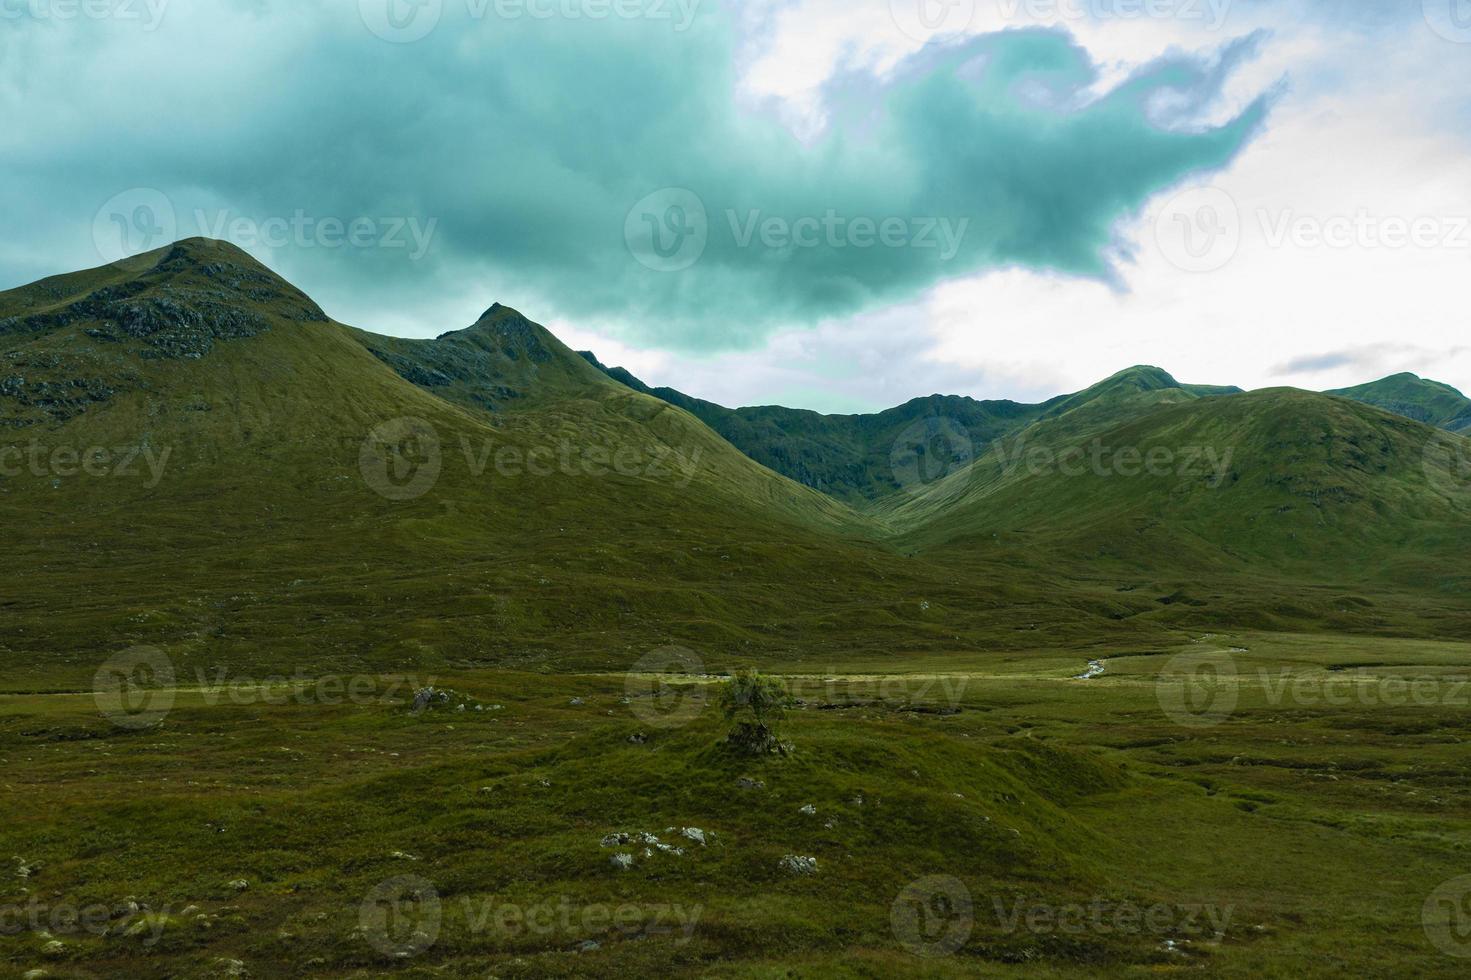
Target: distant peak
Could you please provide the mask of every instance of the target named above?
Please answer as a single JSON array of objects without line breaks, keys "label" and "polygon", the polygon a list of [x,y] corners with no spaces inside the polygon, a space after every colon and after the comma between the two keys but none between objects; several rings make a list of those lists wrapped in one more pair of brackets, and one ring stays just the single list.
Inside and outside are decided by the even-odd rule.
[{"label": "distant peak", "polygon": [[606,373],[613,369],[602,363],[596,356],[594,352],[587,350],[583,350],[575,352],[585,360],[597,369]]},{"label": "distant peak", "polygon": [[160,259],[139,278],[166,289],[196,290],[206,286],[217,300],[229,296],[230,302],[263,305],[285,319],[322,322],[328,319],[320,307],[298,288],[244,250],[231,242],[201,237],[181,240],[161,251]]},{"label": "distant peak", "polygon": [[[254,273],[267,275],[279,279],[276,274],[244,250],[231,242],[201,237],[196,237],[178,241],[155,252],[159,259],[151,268],[163,271],[176,271],[216,267],[234,267],[247,269]],[[126,263],[137,263],[137,258],[122,260]]]},{"label": "distant peak", "polygon": [[188,239],[105,266],[50,278],[21,291],[24,298],[19,314],[0,321],[0,334],[53,335],[67,330],[82,344],[118,345],[117,350],[132,350],[143,360],[203,358],[215,348],[217,341],[248,339],[285,323],[327,322],[328,317],[309,297],[237,247],[229,243],[200,238]]},{"label": "distant peak", "polygon": [[1127,382],[1150,388],[1163,388],[1180,387],[1179,383],[1170,373],[1159,367],[1150,365],[1136,365],[1119,372],[1109,378],[1104,382]]},{"label": "distant peak", "polygon": [[436,340],[452,339],[473,343],[483,347],[496,347],[507,351],[518,350],[529,355],[535,361],[543,360],[551,356],[551,349],[561,345],[549,332],[514,309],[495,302],[470,326],[441,334]]},{"label": "distant peak", "polygon": [[172,247],[173,252],[204,257],[225,254],[238,257],[249,258],[248,253],[230,241],[200,236],[177,240]]},{"label": "distant peak", "polygon": [[495,321],[507,318],[513,318],[521,320],[528,319],[517,310],[495,301],[489,308],[484,311],[476,322],[481,323],[488,321]]}]

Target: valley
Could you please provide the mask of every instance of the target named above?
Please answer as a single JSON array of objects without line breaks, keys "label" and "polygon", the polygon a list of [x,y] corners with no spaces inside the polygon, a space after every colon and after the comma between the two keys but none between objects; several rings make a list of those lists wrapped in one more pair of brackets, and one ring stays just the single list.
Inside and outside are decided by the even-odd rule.
[{"label": "valley", "polygon": [[[353,696],[316,686],[151,689],[169,702],[166,722],[141,730],[110,724],[84,694],[0,698],[0,752],[16,807],[0,838],[33,872],[26,927],[0,938],[10,962],[40,964],[59,975],[226,975],[239,962],[256,975],[608,976],[658,972],[678,976],[1146,976],[1458,976],[1463,943],[1438,914],[1434,891],[1462,879],[1467,822],[1465,654],[1461,644],[1254,633],[1194,637],[1159,653],[1118,652],[1102,677],[1074,681],[1081,661],[1067,654],[919,658],[910,673],[871,674],[872,664],[834,662],[789,680],[802,702],[786,728],[797,750],[786,760],[739,760],[720,749],[717,711],[687,709],[696,681],[653,694],[652,680],[634,675],[508,669],[435,675],[433,683],[484,709],[409,711],[408,689],[432,678],[363,675]],[[1159,683],[1185,655],[1234,664],[1235,675],[1194,701]],[[610,866],[606,836],[645,833],[680,843],[679,853],[650,850],[625,871]],[[108,936],[51,916],[58,907],[97,910]],[[788,853],[816,857],[817,874],[793,878],[778,866]],[[701,842],[664,828],[698,828]]]},{"label": "valley", "polygon": [[[1452,389],[1403,377],[1339,394],[1181,384],[1160,368],[1137,367],[1038,406],[937,395],[872,417],[719,407],[605,368],[506,306],[433,340],[392,339],[336,322],[305,294],[232,245],[199,239],[0,294],[0,509],[9,545],[0,578],[0,854],[14,856],[0,888],[0,970],[18,976],[1099,976],[1459,976],[1470,950],[1453,911],[1466,902],[1468,680],[1471,473]],[[751,757],[730,750],[718,701],[739,670],[779,679],[796,700],[781,730],[790,751]]]}]

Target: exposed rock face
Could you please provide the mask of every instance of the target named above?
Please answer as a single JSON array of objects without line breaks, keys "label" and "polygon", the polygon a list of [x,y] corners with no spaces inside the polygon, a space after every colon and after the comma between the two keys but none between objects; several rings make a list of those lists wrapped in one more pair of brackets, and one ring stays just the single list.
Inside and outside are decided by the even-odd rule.
[{"label": "exposed rock face", "polygon": [[128,336],[143,340],[150,347],[142,352],[143,358],[170,358],[199,359],[212,350],[215,339],[251,337],[265,331],[269,325],[264,316],[232,307],[205,294],[179,291],[173,295],[143,298],[133,302],[119,305],[108,311],[117,317],[118,328]]},{"label": "exposed rock face", "polygon": [[476,325],[466,330],[444,335],[440,339],[458,338],[479,343],[494,336],[493,344],[502,355],[513,361],[524,358],[532,363],[548,363],[553,357],[537,327],[522,314],[496,303],[486,311]]},{"label": "exposed rock face", "polygon": [[328,321],[328,317],[314,301],[295,287],[231,246],[215,243],[182,242],[176,245],[155,269],[153,275],[165,279],[190,278],[206,280],[214,297],[236,303],[242,300],[269,307],[270,314],[276,318],[307,323]]},{"label": "exposed rock face", "polygon": [[[83,413],[88,404],[106,401],[116,393],[103,379],[78,378],[63,382],[40,381],[27,388],[24,377],[12,376],[0,383],[0,396],[11,397],[23,406],[40,410],[57,422],[63,422]],[[35,422],[22,419],[6,420],[14,427],[22,427]]]},{"label": "exposed rock face", "polygon": [[[219,341],[252,337],[270,330],[271,321],[326,322],[327,316],[313,301],[233,246],[196,240],[176,244],[154,265],[131,279],[80,293],[77,276],[59,277],[15,291],[6,317],[0,318],[0,337],[29,342],[25,350],[12,350],[0,364],[0,425],[15,427],[65,421],[133,386],[137,364],[129,355],[146,360],[195,360],[207,356]],[[52,342],[47,337],[74,328],[80,336],[63,336]]]},{"label": "exposed rock face", "polygon": [[48,352],[30,355],[17,351],[7,354],[0,362],[0,427],[20,428],[48,421],[63,422],[85,412],[90,405],[106,401],[116,395],[118,380],[95,375],[98,365]]},{"label": "exposed rock face", "polygon": [[366,345],[372,354],[403,378],[420,387],[430,389],[457,388],[463,396],[489,411],[496,411],[506,403],[523,397],[526,384],[536,377],[538,368],[555,359],[540,329],[521,314],[496,303],[473,326],[463,330],[446,333],[433,340],[391,340],[381,337]]},{"label": "exposed rock face", "polygon": [[817,874],[817,857],[796,855],[785,855],[779,863],[779,867],[787,873],[798,876],[809,876]]},{"label": "exposed rock face", "polygon": [[103,287],[60,309],[0,319],[0,335],[48,333],[77,323],[98,322],[84,332],[91,338],[112,343],[127,337],[142,340],[149,346],[142,356],[160,358],[198,358],[208,353],[216,339],[251,337],[269,328],[268,316],[254,306],[265,306],[272,317],[303,322],[327,322],[326,314],[308,297],[266,270],[241,264],[201,260],[202,248],[181,242],[147,274],[131,281]]}]

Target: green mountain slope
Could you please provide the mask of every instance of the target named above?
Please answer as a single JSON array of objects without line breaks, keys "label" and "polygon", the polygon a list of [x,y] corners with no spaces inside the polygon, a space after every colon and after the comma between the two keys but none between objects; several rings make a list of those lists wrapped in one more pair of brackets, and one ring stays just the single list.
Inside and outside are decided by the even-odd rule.
[{"label": "green mountain slope", "polygon": [[[996,573],[1056,575],[1062,592],[1089,585],[1110,595],[1089,610],[1125,623],[1146,618],[1208,627],[1223,622],[1274,628],[1378,629],[1412,615],[1460,632],[1467,627],[1464,610],[1449,612],[1441,603],[1459,606],[1468,581],[1457,556],[1471,543],[1471,443],[1383,411],[1330,396],[1285,389],[1248,393],[1228,387],[1181,384],[1158,367],[1125,370],[1079,393],[1018,409],[982,442],[944,414],[954,402],[935,403],[896,444],[868,451],[887,465],[884,481],[872,481],[861,507],[902,551],[979,576]],[[777,409],[728,410],[705,403],[692,406],[749,451],[751,420],[774,416],[806,436],[815,422],[855,428],[884,416],[826,417]],[[1029,627],[1044,633],[1061,625],[1045,611]],[[687,399],[666,389],[654,393],[671,400]]]},{"label": "green mountain slope", "polygon": [[1408,373],[1403,373],[1363,385],[1330,391],[1326,393],[1366,403],[1409,418],[1452,431],[1461,432],[1471,429],[1471,401],[1455,388]]},{"label": "green mountain slope", "polygon": [[1241,389],[1227,386],[1183,385],[1161,368],[1149,366],[1136,366],[1120,372],[1078,393],[1053,399],[1040,406],[1039,418],[1053,418],[1080,410],[1103,413],[1119,410],[1135,410],[1145,406],[1183,402],[1216,395],[1239,393]]},{"label": "green mountain slope", "polygon": [[1263,575],[1302,582],[1381,583],[1434,592],[1458,588],[1467,579],[1455,557],[1471,545],[1471,486],[1465,464],[1471,444],[1413,421],[1347,400],[1287,388],[1214,398],[1176,400],[1122,413],[1102,413],[1086,406],[1036,424],[994,448],[973,467],[882,506],[883,516],[910,547],[996,556],[1026,554],[1034,561],[1100,569],[1188,573],[1200,580]]},{"label": "green mountain slope", "polygon": [[[888,494],[856,509],[756,463],[689,410],[610,379],[517,312],[495,306],[472,327],[430,340],[387,339],[334,322],[303,294],[230,245],[193,240],[119,264],[0,293],[0,499],[10,559],[0,571],[0,660],[10,672],[72,670],[83,683],[104,656],[137,643],[160,644],[186,672],[224,667],[287,672],[562,664],[619,671],[662,644],[688,645],[723,663],[831,664],[839,656],[881,662],[964,651],[1160,644],[1203,623],[1464,635],[1467,509],[1457,479],[1462,440],[1351,401],[1287,391],[1229,395],[1178,385],[1157,369],[1137,369],[1040,407],[931,398],[870,418],[744,409],[726,417],[774,439],[792,429],[830,473],[840,452],[856,489],[888,485]],[[1101,478],[1017,467],[1016,443],[1060,451],[1096,438],[1111,447],[1210,446],[1234,451],[1225,473]]]},{"label": "green mountain slope", "polygon": [[0,583],[0,661],[9,667],[70,665],[83,678],[108,654],[136,643],[159,644],[186,670],[248,665],[249,671],[496,664],[538,665],[552,658],[618,671],[652,648],[675,642],[713,655],[793,662],[867,651],[880,658],[989,645],[1021,609],[1079,606],[1068,618],[1073,643],[1106,624],[1085,588],[1061,600],[1044,576],[1013,576],[1004,598],[989,583],[962,580],[949,568],[905,559],[880,542],[882,528],[838,502],[755,464],[689,413],[606,379],[514,311],[496,310],[470,330],[431,341],[390,341],[332,322],[298,292],[231,246],[193,240],[117,266],[62,277],[0,296],[7,331],[0,338],[0,518],[11,531]]},{"label": "green mountain slope", "polygon": [[[931,395],[873,415],[829,415],[774,406],[731,409],[665,387],[651,388],[624,369],[604,367],[591,352],[582,352],[583,357],[618,382],[689,411],[750,457],[787,477],[858,505],[904,489],[917,469],[935,471],[962,466],[983,453],[988,445],[1042,418],[1051,417],[1091,403],[1101,407],[1144,396],[1152,403],[1232,392],[1240,389],[1182,385],[1159,368],[1134,367],[1077,394],[1058,397],[1034,406],[1007,400],[980,401],[964,396]],[[943,452],[944,458],[929,457],[920,467],[916,454]]]},{"label": "green mountain slope", "polygon": [[358,339],[378,358],[406,380],[434,394],[465,405],[494,412],[517,409],[527,399],[540,402],[609,386],[606,378],[540,326],[510,308],[495,304],[473,326],[445,334],[432,341],[385,337],[357,330]]}]

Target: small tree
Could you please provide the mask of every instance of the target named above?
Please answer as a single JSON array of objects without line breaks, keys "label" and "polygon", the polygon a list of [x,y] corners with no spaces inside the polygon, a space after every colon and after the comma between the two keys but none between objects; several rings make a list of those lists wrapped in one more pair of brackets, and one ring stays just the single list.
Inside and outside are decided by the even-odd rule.
[{"label": "small tree", "polygon": [[721,704],[726,720],[732,725],[726,739],[728,743],[739,750],[755,754],[779,752],[782,748],[775,729],[794,702],[783,680],[751,670],[737,672],[722,690]]}]

